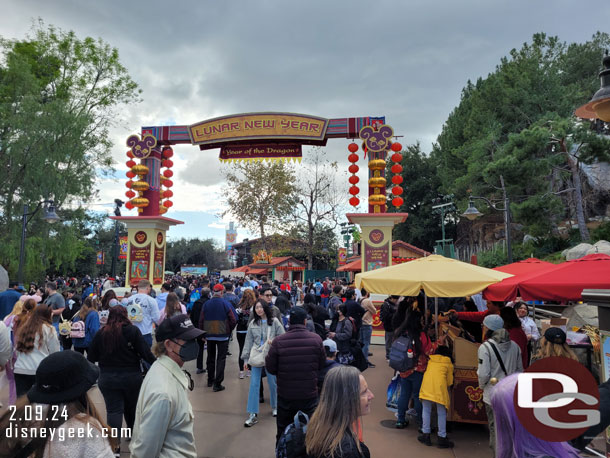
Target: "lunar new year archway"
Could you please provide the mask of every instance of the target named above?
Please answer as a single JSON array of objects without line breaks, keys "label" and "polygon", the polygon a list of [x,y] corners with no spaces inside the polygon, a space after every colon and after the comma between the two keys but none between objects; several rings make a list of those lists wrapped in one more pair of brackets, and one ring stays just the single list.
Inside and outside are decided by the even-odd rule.
[{"label": "lunar new year archway", "polygon": [[[155,285],[162,284],[165,267],[166,232],[170,226],[183,223],[163,216],[172,205],[173,151],[171,145],[182,144],[198,145],[201,151],[220,148],[220,161],[254,160],[301,161],[303,145],[325,146],[329,138],[361,139],[365,159],[368,152],[368,214],[347,214],[350,220],[362,226],[363,271],[391,265],[392,227],[407,218],[407,213],[387,213],[386,180],[385,173],[387,153],[393,151],[392,205],[399,207],[402,203],[402,188],[400,144],[392,143],[393,129],[385,123],[385,117],[367,117],[328,119],[315,116],[291,113],[264,112],[225,116],[187,125],[141,127],[141,135],[131,135],[127,140],[128,150],[126,196],[130,199],[126,204],[127,209],[137,209],[137,216],[110,217],[125,222],[128,229],[127,271],[128,283],[133,285],[145,277]],[[348,146],[350,166],[350,204],[356,207],[359,203],[357,152],[361,147],[354,142]]]}]

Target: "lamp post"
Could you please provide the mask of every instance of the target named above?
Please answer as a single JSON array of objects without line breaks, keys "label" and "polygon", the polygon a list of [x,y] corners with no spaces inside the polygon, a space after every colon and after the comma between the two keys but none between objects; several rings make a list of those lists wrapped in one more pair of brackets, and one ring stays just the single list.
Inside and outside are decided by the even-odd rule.
[{"label": "lamp post", "polygon": [[[433,211],[441,215],[442,240],[436,240],[437,245],[440,241],[440,247],[442,251],[443,256],[449,257],[453,258],[455,256],[454,252],[453,243],[453,239],[446,239],[445,228],[445,216],[449,213],[455,210],[455,206],[452,201],[447,203],[436,205],[432,207]],[[453,198],[453,194],[449,196],[445,196],[445,198]],[[435,252],[439,246],[439,245],[435,246]]]},{"label": "lamp post", "polygon": [[29,205],[25,204],[24,203],[22,219],[22,229],[20,249],[19,267],[18,269],[17,280],[20,286],[23,286],[23,271],[25,260],[25,244],[27,228],[27,224],[40,209],[44,204],[43,211],[43,219],[49,223],[60,221],[60,217],[56,214],[54,202],[53,200],[45,200],[39,202],[33,212],[29,213]]},{"label": "lamp post", "polygon": [[469,196],[469,205],[465,212],[461,215],[472,221],[483,215],[474,205],[474,200],[478,199],[483,200],[492,208],[497,211],[502,211],[504,214],[507,252],[507,260],[508,264],[513,262],[511,242],[511,237],[510,226],[511,222],[510,217],[510,201],[508,197],[505,197],[503,201],[504,208],[499,207],[488,199],[484,197],[474,196]]},{"label": "lamp post", "polygon": [[[116,279],[116,269],[118,254],[117,250],[119,243],[119,231],[118,220],[115,219],[115,231],[113,247],[112,253],[111,272],[111,276]],[[114,211],[115,216],[121,216],[121,212],[120,209],[124,203],[121,199],[114,199],[115,206]]]}]

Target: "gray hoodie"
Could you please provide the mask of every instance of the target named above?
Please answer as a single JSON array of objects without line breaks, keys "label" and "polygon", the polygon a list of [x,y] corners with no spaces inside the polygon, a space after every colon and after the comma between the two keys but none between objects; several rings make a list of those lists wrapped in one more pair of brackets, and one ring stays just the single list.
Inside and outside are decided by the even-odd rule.
[{"label": "gray hoodie", "polygon": [[[516,343],[510,340],[509,334],[506,329],[499,329],[494,332],[489,340],[481,345],[478,350],[478,359],[479,363],[477,373],[480,387],[484,390],[483,401],[489,405],[491,402],[491,396],[494,386],[489,381],[495,377],[498,381],[502,380],[505,376],[517,372],[522,372],[523,368],[520,348]],[[505,374],[490,344],[494,344],[498,351],[504,364],[507,374]]]}]

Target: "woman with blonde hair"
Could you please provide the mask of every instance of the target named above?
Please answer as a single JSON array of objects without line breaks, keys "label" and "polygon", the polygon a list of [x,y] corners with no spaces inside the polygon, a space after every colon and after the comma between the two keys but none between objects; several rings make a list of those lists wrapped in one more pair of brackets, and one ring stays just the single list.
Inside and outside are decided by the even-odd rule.
[{"label": "woman with blonde hair", "polygon": [[244,370],[244,362],[242,358],[242,355],[245,343],[250,317],[257,300],[255,293],[252,289],[245,289],[241,299],[236,310],[238,315],[237,317],[236,334],[239,347],[238,366],[239,364],[239,378],[243,379],[247,373]]},{"label": "woman with blonde hair", "polygon": [[566,343],[566,334],[562,329],[555,327],[549,327],[545,332],[543,337],[539,340],[539,348],[536,354],[532,357],[532,362],[543,358],[559,356],[569,358],[578,361],[578,357]]},{"label": "woman with blonde hair", "polygon": [[58,337],[51,320],[51,310],[46,304],[41,304],[36,307],[28,319],[20,323],[15,335],[15,343],[14,347],[17,355],[16,361],[14,367],[16,390],[17,397],[21,396],[27,392],[34,384],[36,371],[41,361],[49,355],[60,350]]},{"label": "woman with blonde hair", "polygon": [[308,423],[305,444],[307,455],[312,458],[370,458],[369,448],[359,440],[359,421],[361,417],[370,413],[370,404],[374,396],[369,388],[365,379],[358,369],[354,367],[341,365],[330,370],[325,379],[318,407]]}]

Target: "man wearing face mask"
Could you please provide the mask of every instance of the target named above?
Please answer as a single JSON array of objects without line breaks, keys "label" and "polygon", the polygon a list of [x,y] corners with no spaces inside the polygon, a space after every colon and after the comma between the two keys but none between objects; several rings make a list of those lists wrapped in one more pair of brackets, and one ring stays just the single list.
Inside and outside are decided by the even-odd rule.
[{"label": "man wearing face mask", "polygon": [[132,457],[168,457],[172,456],[197,457],[193,432],[194,417],[191,404],[186,391],[194,389],[190,374],[182,369],[184,362],[196,359],[199,349],[198,340],[206,333],[194,327],[188,316],[183,314],[173,316],[164,320],[157,328],[153,353],[158,357],[148,372],[143,382],[138,400],[130,450]]}]

